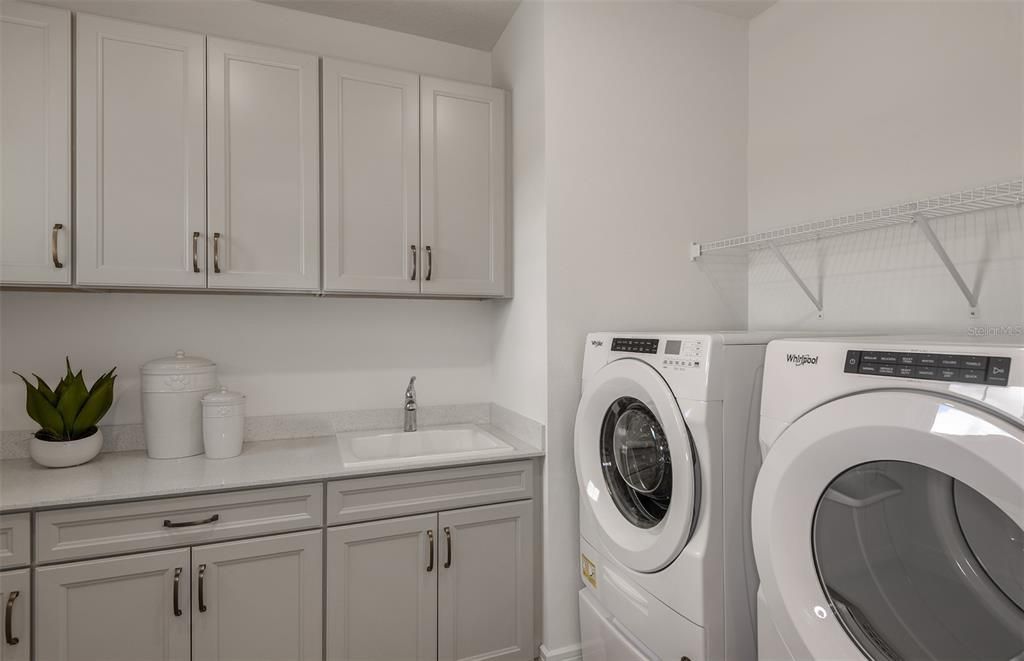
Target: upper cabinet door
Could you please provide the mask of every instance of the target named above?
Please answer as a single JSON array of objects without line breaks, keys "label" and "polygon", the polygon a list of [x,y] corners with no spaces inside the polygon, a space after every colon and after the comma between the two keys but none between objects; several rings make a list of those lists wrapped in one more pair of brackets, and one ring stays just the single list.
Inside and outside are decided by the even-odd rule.
[{"label": "upper cabinet door", "polygon": [[421,210],[424,267],[422,289],[423,293],[498,296],[506,294],[506,161],[505,92],[494,88],[423,77],[421,81],[421,104],[422,122],[421,167],[422,187]]},{"label": "upper cabinet door", "polygon": [[189,548],[42,567],[35,570],[35,658],[41,661],[190,661],[190,637]]},{"label": "upper cabinet door", "polygon": [[71,20],[69,11],[5,0],[0,7],[0,171],[0,284],[71,284],[70,215],[70,73]]},{"label": "upper cabinet door", "polygon": [[194,547],[192,551],[192,580],[195,585],[192,602],[192,661],[238,661],[252,659],[286,659],[296,661],[322,661],[323,583],[322,563],[323,537],[320,529],[306,532]]},{"label": "upper cabinet door", "polygon": [[77,182],[76,193],[76,282],[89,285],[204,288],[206,284],[204,241],[206,229],[205,192],[205,135],[204,36],[195,34],[80,14],[77,18],[76,71]]},{"label": "upper cabinet door", "polygon": [[239,42],[210,38],[208,42],[208,132],[210,265],[210,288],[273,290],[318,290],[320,285],[319,214],[319,153],[318,58],[312,55]]},{"label": "upper cabinet door", "polygon": [[418,260],[420,226],[419,211],[419,77],[414,74],[325,58],[323,64],[324,289],[330,291],[413,293],[420,291]]},{"label": "upper cabinet door", "polygon": [[505,661],[527,661],[534,658],[533,625],[533,500],[443,512],[439,516],[441,566],[438,581],[438,657],[440,661],[498,659]]}]

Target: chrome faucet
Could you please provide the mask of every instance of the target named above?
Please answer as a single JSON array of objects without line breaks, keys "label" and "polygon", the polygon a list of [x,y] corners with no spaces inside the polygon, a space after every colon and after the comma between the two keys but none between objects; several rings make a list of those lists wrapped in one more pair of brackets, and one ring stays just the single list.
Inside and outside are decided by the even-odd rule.
[{"label": "chrome faucet", "polygon": [[416,393],[414,385],[416,378],[414,375],[410,380],[405,393],[404,416],[404,432],[412,432],[417,430],[417,412]]}]

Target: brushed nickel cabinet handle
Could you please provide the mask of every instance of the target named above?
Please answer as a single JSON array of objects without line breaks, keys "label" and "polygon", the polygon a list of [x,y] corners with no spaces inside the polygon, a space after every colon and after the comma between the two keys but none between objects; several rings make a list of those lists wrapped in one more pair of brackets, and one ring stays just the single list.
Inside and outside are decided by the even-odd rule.
[{"label": "brushed nickel cabinet handle", "polygon": [[450,529],[449,527],[444,527],[444,532],[446,540],[447,554],[446,560],[443,566],[447,569],[451,567],[452,563],[452,543]]},{"label": "brushed nickel cabinet handle", "polygon": [[167,518],[163,522],[163,527],[170,528],[178,528],[189,527],[213,523],[219,520],[219,514],[215,514],[206,519],[193,521],[179,522],[173,522]]},{"label": "brushed nickel cabinet handle", "polygon": [[51,237],[51,247],[53,264],[55,268],[63,268],[63,263],[59,261],[58,248],[58,234],[64,227],[62,223],[58,223],[53,225]]},{"label": "brushed nickel cabinet handle", "polygon": [[432,530],[428,530],[426,534],[427,534],[429,547],[429,557],[428,564],[426,570],[428,573],[433,571],[434,567],[435,543],[434,538],[434,534]]},{"label": "brushed nickel cabinet handle", "polygon": [[200,272],[200,268],[198,262],[198,240],[200,237],[200,232],[196,231],[192,233],[192,250],[193,272],[198,273]]},{"label": "brushed nickel cabinet handle", "polygon": [[207,607],[205,603],[205,596],[204,591],[206,564],[199,565],[198,582],[198,608],[199,612],[207,612]]},{"label": "brushed nickel cabinet handle", "polygon": [[182,571],[181,567],[175,569],[174,576],[173,599],[173,612],[174,616],[179,617],[182,615],[179,602],[179,595],[180,579]]},{"label": "brushed nickel cabinet handle", "polygon": [[409,280],[415,281],[417,277],[417,254],[416,245],[412,244],[410,247],[412,259],[412,272]]},{"label": "brushed nickel cabinet handle", "polygon": [[15,601],[21,592],[18,591],[12,591],[9,595],[5,611],[5,640],[7,645],[13,646],[18,644],[20,640],[19,638],[12,635],[12,627],[13,609]]},{"label": "brushed nickel cabinet handle", "polygon": [[425,278],[427,281],[431,280],[432,272],[432,255],[431,246],[427,245],[425,248],[427,256],[427,270]]},{"label": "brushed nickel cabinet handle", "polygon": [[221,273],[220,265],[219,254],[219,241],[222,235],[218,232],[215,232],[213,236],[214,258],[214,273]]}]

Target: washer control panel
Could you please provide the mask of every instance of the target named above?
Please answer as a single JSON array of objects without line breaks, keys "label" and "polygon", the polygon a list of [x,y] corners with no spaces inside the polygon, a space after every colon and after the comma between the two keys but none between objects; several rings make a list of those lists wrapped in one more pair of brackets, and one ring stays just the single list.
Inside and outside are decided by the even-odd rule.
[{"label": "washer control panel", "polygon": [[658,354],[660,339],[652,338],[623,338],[617,337],[612,339],[611,351],[622,352],[652,354]]},{"label": "washer control panel", "polygon": [[1008,384],[1011,359],[1007,357],[989,356],[860,350],[847,350],[844,372],[870,375],[1003,386]]},{"label": "washer control panel", "polygon": [[664,369],[683,370],[689,368],[702,368],[705,363],[705,353],[704,338],[697,337],[678,340],[665,340],[664,357],[660,365]]}]

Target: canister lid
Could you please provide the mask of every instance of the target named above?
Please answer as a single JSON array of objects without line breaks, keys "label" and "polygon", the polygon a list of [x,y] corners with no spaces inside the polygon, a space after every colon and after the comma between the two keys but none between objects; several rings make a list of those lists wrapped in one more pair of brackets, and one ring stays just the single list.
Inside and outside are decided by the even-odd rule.
[{"label": "canister lid", "polygon": [[203,405],[218,406],[231,405],[235,405],[243,403],[245,398],[243,394],[229,390],[222,386],[216,390],[206,393],[201,400]]},{"label": "canister lid", "polygon": [[157,359],[146,363],[141,367],[142,374],[180,374],[205,373],[213,371],[217,365],[211,361],[202,357],[186,355],[184,351],[180,350],[173,356]]}]

